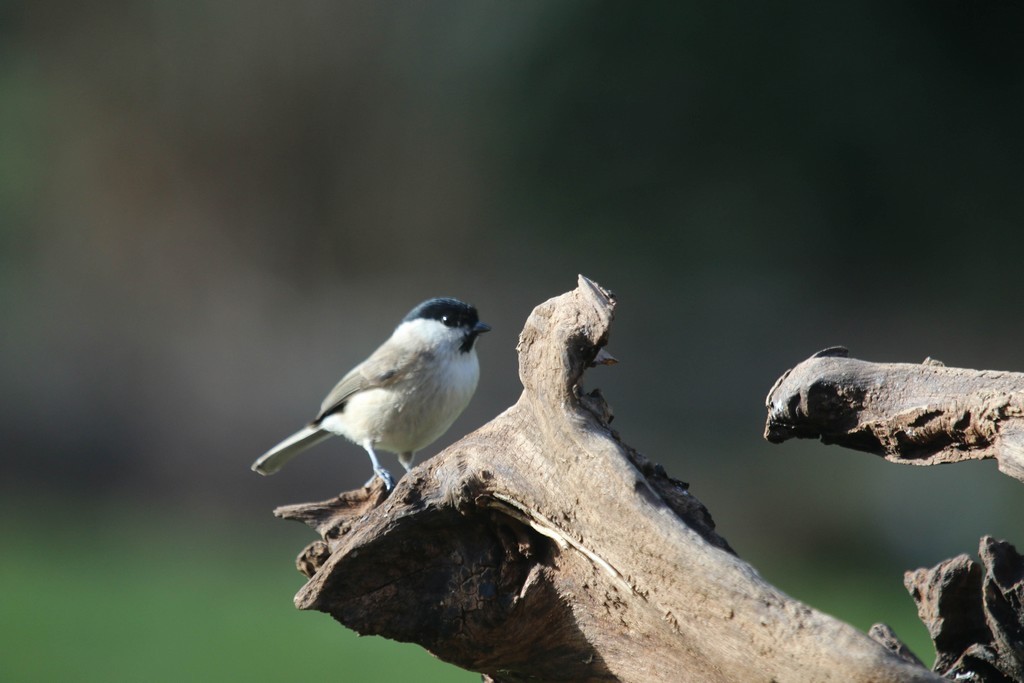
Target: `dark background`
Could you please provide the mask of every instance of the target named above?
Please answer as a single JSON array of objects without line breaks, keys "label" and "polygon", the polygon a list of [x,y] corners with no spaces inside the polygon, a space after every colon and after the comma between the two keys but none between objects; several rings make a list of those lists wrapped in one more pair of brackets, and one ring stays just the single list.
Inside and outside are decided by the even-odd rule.
[{"label": "dark background", "polygon": [[324,498],[364,482],[371,470],[361,449],[334,439],[267,480],[247,470],[253,458],[306,422],[335,381],[386,337],[407,309],[429,296],[453,295],[475,303],[494,329],[479,345],[483,377],[474,403],[426,458],[516,401],[516,337],[532,306],[574,287],[579,272],[614,290],[621,300],[609,350],[622,362],[587,375],[609,397],[623,438],[690,484],[738,552],[789,593],[859,626],[888,620],[927,661],[932,654],[901,583],[902,572],[974,549],[985,532],[1021,544],[1022,488],[988,462],[924,469],[897,467],[867,455],[810,443],[765,444],[763,398],[779,374],[822,347],[843,343],[858,358],[1022,370],[1020,296],[1024,169],[1024,10],[1015,2],[718,3],[490,2],[267,3],[124,0],[0,4],[0,429],[4,444],[0,491],[8,540],[0,573],[14,601],[0,619],[5,641],[17,644],[0,669],[22,679],[130,680],[144,666],[147,680],[277,679],[329,666],[341,680],[398,680],[411,666],[447,681],[459,676],[414,648],[351,638],[325,616],[294,613],[288,599],[302,583],[290,561],[312,534],[269,516],[276,504]]}]

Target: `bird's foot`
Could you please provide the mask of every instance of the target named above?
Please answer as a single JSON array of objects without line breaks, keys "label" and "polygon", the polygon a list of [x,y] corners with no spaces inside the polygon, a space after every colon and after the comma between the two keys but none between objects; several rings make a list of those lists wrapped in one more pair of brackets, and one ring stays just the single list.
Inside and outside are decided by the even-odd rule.
[{"label": "bird's foot", "polygon": [[387,470],[382,467],[374,468],[374,477],[371,477],[364,485],[364,487],[368,487],[373,483],[375,478],[380,478],[382,481],[387,491],[391,491],[394,487],[394,480],[392,475]]}]

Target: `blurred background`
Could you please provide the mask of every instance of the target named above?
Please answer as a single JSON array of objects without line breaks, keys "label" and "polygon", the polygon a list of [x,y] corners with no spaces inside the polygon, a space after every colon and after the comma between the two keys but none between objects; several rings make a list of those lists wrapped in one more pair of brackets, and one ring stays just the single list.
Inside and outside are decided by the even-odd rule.
[{"label": "blurred background", "polygon": [[1024,489],[988,462],[920,469],[889,465],[872,456],[804,441],[772,446],[762,440],[765,396],[779,374],[821,348],[841,343],[866,360],[919,362],[929,355],[956,366],[1024,371],[1020,290],[1024,207],[1024,11],[1019,3],[951,1],[834,3],[604,2],[290,2],[123,0],[87,3],[8,0],[0,5],[0,432],[3,436],[0,679],[54,681],[295,679],[475,681],[478,677],[437,661],[420,647],[354,636],[323,614],[296,612],[290,600],[304,582],[291,563],[313,532],[270,516],[275,505],[326,498],[365,482],[371,469],[360,449],[333,439],[266,480],[248,471],[254,457],[308,421],[335,380],[376,346],[415,303],[440,294],[471,300],[495,330],[479,343],[483,380],[472,405],[427,458],[517,400],[516,337],[533,306],[574,287],[581,272],[618,293],[620,303],[609,349],[621,362],[587,375],[611,402],[622,438],[692,485],[736,550],[783,590],[862,629],[885,620],[929,663],[934,656],[902,584],[902,572],[976,549],[982,533],[1023,545]]}]

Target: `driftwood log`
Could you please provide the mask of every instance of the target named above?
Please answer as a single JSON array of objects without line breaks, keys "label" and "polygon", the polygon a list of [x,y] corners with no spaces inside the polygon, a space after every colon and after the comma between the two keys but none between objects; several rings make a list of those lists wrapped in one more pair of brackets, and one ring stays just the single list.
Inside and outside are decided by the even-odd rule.
[{"label": "driftwood log", "polygon": [[518,347],[523,394],[513,407],[404,476],[389,496],[378,486],[349,492],[325,502],[280,507],[275,514],[307,523],[322,536],[299,555],[298,568],[310,579],[294,598],[298,608],[324,611],[357,632],[419,643],[437,656],[494,681],[594,681],[889,682],[942,680],[910,657],[897,654],[900,645],[893,636],[886,647],[848,625],[796,601],[767,583],[751,566],[737,557],[717,531],[705,507],[678,481],[624,443],[610,427],[611,411],[600,393],[582,388],[586,369],[611,360],[605,351],[615,304],[614,296],[582,276],[577,289],[539,305],[526,322]]},{"label": "driftwood log", "polygon": [[933,669],[950,679],[978,682],[1024,682],[1024,558],[1008,543],[984,537],[979,548],[980,565],[964,554],[943,562],[929,570],[922,569],[906,573],[904,581],[917,605],[919,615],[927,627],[936,648],[937,656]]},{"label": "driftwood log", "polygon": [[[781,376],[767,397],[766,439],[777,444],[791,438],[812,438],[876,454],[894,463],[932,465],[979,459],[996,459],[1001,472],[1024,482],[1024,373],[984,371],[948,367],[929,358],[921,364],[875,363],[849,358],[845,348],[834,347],[815,354]],[[949,679],[979,682],[1024,682],[1024,559],[1011,544],[985,537],[981,540],[978,563],[964,554],[933,567],[905,573],[904,582],[933,641],[937,655],[933,670]]]},{"label": "driftwood log", "polygon": [[892,462],[917,465],[929,465],[995,458],[1001,472],[1024,482],[1024,373],[985,371],[948,367],[929,358],[921,364],[875,363],[849,358],[846,348],[834,347],[815,354],[781,376],[767,397],[768,418],[764,438],[776,444],[791,438],[819,438],[824,442],[877,454]]}]

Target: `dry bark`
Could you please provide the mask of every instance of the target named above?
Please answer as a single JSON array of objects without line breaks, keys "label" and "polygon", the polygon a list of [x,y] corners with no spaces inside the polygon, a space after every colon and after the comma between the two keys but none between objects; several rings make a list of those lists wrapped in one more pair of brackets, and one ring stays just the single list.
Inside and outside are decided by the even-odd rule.
[{"label": "dry bark", "polygon": [[310,579],[294,598],[298,608],[322,610],[360,633],[420,643],[437,656],[496,681],[698,681],[889,682],[942,680],[923,667],[895,654],[858,631],[783,594],[731,551],[703,505],[680,483],[623,442],[610,427],[611,411],[598,391],[583,391],[584,370],[609,358],[604,352],[615,303],[612,295],[581,276],[578,288],[538,306],[527,320],[518,348],[523,392],[516,405],[403,477],[389,497],[378,487],[349,492],[326,502],[279,508],[279,516],[303,520],[322,536],[300,555],[299,567]]},{"label": "dry bark", "polygon": [[838,346],[815,354],[781,376],[767,397],[768,415],[765,438],[776,444],[791,438],[819,438],[824,442],[880,455],[891,462],[926,465],[995,458],[1001,472],[1024,482],[1024,373],[984,371],[947,367],[928,358],[923,364],[873,363],[846,357],[846,350]]},{"label": "dry bark", "polygon": [[[1024,374],[949,368],[928,358],[923,364],[879,364],[848,358],[845,348],[835,347],[816,354],[782,375],[766,398],[768,413],[765,437],[776,444],[791,438],[811,438],[877,454],[892,462],[926,465],[995,458],[1002,472],[1024,482]],[[964,554],[931,568],[905,574],[905,583],[932,638],[937,655],[933,670],[953,680],[1000,683],[1024,680],[1024,559],[1009,543],[983,537],[977,563]],[[887,643],[887,635],[881,627],[872,635],[898,652],[898,643]]]},{"label": "dry bark", "polygon": [[919,616],[925,624],[936,647],[937,658],[933,669],[949,679],[1007,683],[1024,681],[1024,558],[1008,543],[984,537],[979,548],[980,565],[964,554],[944,562],[929,570],[923,569],[906,573],[904,583],[917,604]]}]

